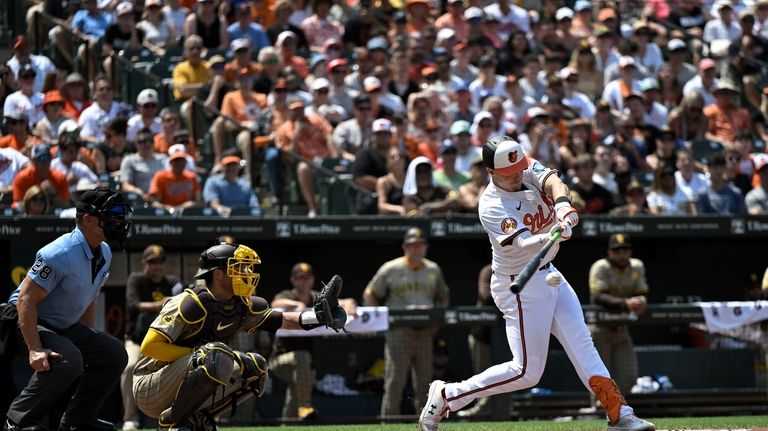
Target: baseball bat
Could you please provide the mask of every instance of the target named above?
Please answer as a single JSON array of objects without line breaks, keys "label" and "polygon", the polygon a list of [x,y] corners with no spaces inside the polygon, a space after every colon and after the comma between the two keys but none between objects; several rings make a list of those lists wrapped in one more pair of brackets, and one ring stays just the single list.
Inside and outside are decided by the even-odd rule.
[{"label": "baseball bat", "polygon": [[544,246],[525,266],[518,276],[515,278],[510,287],[511,292],[517,294],[523,289],[525,285],[539,268],[544,257],[561,236],[561,231],[556,231]]}]

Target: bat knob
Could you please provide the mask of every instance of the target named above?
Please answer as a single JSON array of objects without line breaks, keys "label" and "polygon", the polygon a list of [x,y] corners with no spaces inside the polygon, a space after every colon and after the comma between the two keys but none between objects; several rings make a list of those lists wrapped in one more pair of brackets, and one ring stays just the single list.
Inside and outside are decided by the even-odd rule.
[{"label": "bat knob", "polygon": [[513,282],[511,286],[510,285],[510,290],[511,292],[517,294],[521,292],[522,286],[518,284]]}]

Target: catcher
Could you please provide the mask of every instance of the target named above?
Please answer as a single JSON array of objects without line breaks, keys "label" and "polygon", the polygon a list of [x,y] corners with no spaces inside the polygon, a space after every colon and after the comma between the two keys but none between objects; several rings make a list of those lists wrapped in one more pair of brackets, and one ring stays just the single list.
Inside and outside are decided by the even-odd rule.
[{"label": "catcher", "polygon": [[209,431],[217,429],[214,418],[229,408],[235,409],[237,405],[254,395],[262,396],[267,379],[267,361],[258,354],[235,351],[227,345],[239,328],[249,333],[259,330],[274,332],[278,329],[308,330],[324,325],[336,330],[344,329],[346,314],[337,301],[342,285],[342,279],[336,274],[319,294],[312,307],[302,312],[281,312],[271,309],[262,297],[253,296],[260,277],[255,267],[262,262],[256,252],[247,246],[235,244],[219,244],[206,249],[199,258],[199,270],[194,277],[200,282],[168,300],[152,324],[141,346],[141,357],[134,371],[133,390],[137,405],[145,414],[158,419],[159,430],[181,429],[195,431]]}]

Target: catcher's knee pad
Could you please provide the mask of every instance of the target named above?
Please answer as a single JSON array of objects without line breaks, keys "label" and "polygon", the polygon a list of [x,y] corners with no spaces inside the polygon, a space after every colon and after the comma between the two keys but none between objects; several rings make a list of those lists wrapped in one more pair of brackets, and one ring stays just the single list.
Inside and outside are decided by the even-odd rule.
[{"label": "catcher's knee pad", "polygon": [[259,397],[263,395],[267,380],[268,363],[262,356],[257,353],[250,353],[236,352],[241,368],[241,376],[243,380],[243,387],[248,387],[251,389],[256,391]]},{"label": "catcher's knee pad", "polygon": [[599,376],[592,376],[589,380],[589,384],[591,389],[603,406],[612,425],[619,420],[621,406],[628,404],[619,390],[614,380],[607,377]]},{"label": "catcher's knee pad", "polygon": [[207,377],[211,380],[219,384],[224,385],[228,383],[232,375],[234,367],[234,361],[238,360],[236,354],[230,347],[223,343],[219,342],[210,342],[197,348],[194,353],[193,358],[193,364],[196,369],[203,369]]}]

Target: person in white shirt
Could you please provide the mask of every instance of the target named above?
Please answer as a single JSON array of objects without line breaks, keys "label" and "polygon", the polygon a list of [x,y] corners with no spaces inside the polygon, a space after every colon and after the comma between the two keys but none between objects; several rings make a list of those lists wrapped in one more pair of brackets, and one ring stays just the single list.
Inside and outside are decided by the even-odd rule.
[{"label": "person in white shirt", "polygon": [[638,45],[638,51],[636,56],[640,64],[644,66],[650,75],[655,75],[659,68],[664,62],[661,50],[657,44],[651,41],[651,30],[646,20],[638,20],[634,26],[634,32],[631,39]]},{"label": "person in white shirt", "polygon": [[734,13],[730,0],[719,0],[715,7],[718,17],[712,20],[705,25],[702,38],[705,42],[710,43],[716,40],[728,40],[735,43],[741,36],[741,27],[734,19]]},{"label": "person in white shirt", "polygon": [[697,215],[696,197],[686,192],[677,185],[675,178],[675,170],[672,166],[661,164],[655,171],[653,181],[651,185],[651,192],[647,195],[647,200],[650,212],[655,215],[664,215],[668,216],[677,215]]},{"label": "person in white shirt", "polygon": [[45,116],[43,109],[44,95],[34,90],[36,72],[30,65],[26,65],[19,71],[19,80],[20,90],[10,94],[5,100],[3,108],[3,113],[20,112],[24,112],[28,119],[29,127],[34,128],[35,124]]},{"label": "person in white shirt", "polygon": [[13,182],[17,173],[26,167],[30,160],[20,152],[10,147],[0,148],[0,192],[6,192],[12,190]]},{"label": "person in white shirt", "polygon": [[77,185],[80,180],[85,179],[91,182],[97,182],[99,177],[84,163],[77,160],[80,151],[81,143],[76,132],[63,132],[59,140],[58,147],[58,157],[51,162],[51,169],[56,170],[65,175],[69,188],[70,193],[76,192]]},{"label": "person in white shirt", "polygon": [[146,128],[150,129],[153,135],[158,134],[162,132],[162,124],[160,118],[156,115],[159,98],[157,91],[153,89],[144,89],[138,95],[136,101],[139,113],[136,114],[128,120],[127,141],[134,141],[139,130]]},{"label": "person in white shirt", "polygon": [[686,96],[694,92],[700,93],[704,99],[704,107],[715,102],[714,94],[713,94],[718,84],[718,80],[715,76],[716,72],[716,64],[714,60],[710,58],[704,58],[699,61],[698,70],[699,68],[699,74],[687,82],[683,89],[683,95]]},{"label": "person in white shirt", "polygon": [[558,74],[562,81],[563,89],[563,97],[562,101],[564,105],[578,112],[580,118],[589,120],[593,119],[596,113],[596,108],[588,96],[576,90],[576,86],[578,83],[578,72],[573,68],[569,66],[560,70]]},{"label": "person in white shirt", "polygon": [[527,10],[514,4],[509,0],[497,0],[496,2],[485,7],[483,11],[487,14],[492,14],[500,18],[498,29],[499,37],[503,40],[507,40],[511,34],[516,29],[520,29],[526,33],[530,32],[530,19]]},{"label": "person in white shirt", "polygon": [[624,107],[624,98],[631,93],[640,91],[639,82],[635,79],[636,67],[634,58],[630,56],[624,56],[619,59],[619,67],[620,69],[619,78],[610,82],[606,85],[601,98],[607,101],[612,110],[617,111],[622,111]]},{"label": "person in white shirt", "polygon": [[668,108],[661,103],[660,102],[660,87],[657,80],[651,77],[643,79],[640,83],[640,88],[644,96],[646,111],[644,117],[644,123],[649,124],[660,130],[667,124],[668,112]]},{"label": "person in white shirt", "polygon": [[113,91],[111,83],[106,77],[101,77],[96,79],[94,86],[94,103],[83,111],[80,117],[79,123],[81,127],[81,132],[80,136],[82,140],[94,143],[100,143],[104,141],[104,126],[110,121],[116,118],[124,109],[121,104],[113,100]]},{"label": "person in white shirt", "polygon": [[23,66],[28,65],[35,71],[36,75],[34,83],[34,92],[41,92],[43,87],[45,76],[50,72],[55,70],[55,66],[49,58],[43,55],[39,55],[31,54],[30,47],[24,36],[18,36],[13,45],[13,57],[5,63],[10,67],[17,79],[20,78],[19,73]]},{"label": "person in white shirt", "polygon": [[162,10],[166,20],[171,23],[175,33],[176,38],[180,40],[184,37],[184,25],[186,17],[189,13],[188,9],[180,5],[179,0],[165,0],[165,5]]},{"label": "person in white shirt", "polygon": [[505,86],[507,82],[505,78],[496,74],[496,67],[497,63],[494,57],[487,55],[483,55],[478,62],[480,72],[478,78],[471,82],[469,86],[469,90],[475,103],[482,103],[481,94],[488,93],[486,96],[497,96],[503,98],[506,92]]},{"label": "person in white shirt", "polygon": [[480,147],[475,147],[471,145],[471,135],[470,131],[471,125],[468,121],[460,120],[454,122],[451,126],[449,132],[450,136],[449,138],[457,150],[457,154],[455,164],[457,170],[469,172],[471,167],[477,160],[482,155],[482,151]]},{"label": "person in white shirt", "polygon": [[753,33],[758,36],[765,38],[768,38],[768,0],[757,0],[753,6],[754,8],[755,21]]},{"label": "person in white shirt", "polygon": [[695,161],[691,152],[686,149],[678,149],[677,154],[675,178],[677,186],[686,193],[692,196],[697,196],[706,191],[710,183],[706,175],[695,171]]}]

